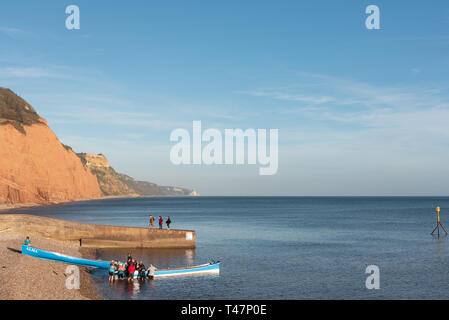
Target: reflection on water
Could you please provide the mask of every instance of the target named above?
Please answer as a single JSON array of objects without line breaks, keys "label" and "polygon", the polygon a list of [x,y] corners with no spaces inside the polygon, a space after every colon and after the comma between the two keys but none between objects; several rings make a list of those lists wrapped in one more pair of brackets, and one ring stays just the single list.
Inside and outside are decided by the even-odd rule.
[{"label": "reflection on water", "polygon": [[133,287],[132,294],[133,292],[132,298],[134,298],[139,294],[140,290],[140,281],[132,281]]},{"label": "reflection on water", "polygon": [[118,280],[113,283],[108,283],[106,287],[105,276],[105,272],[98,272],[93,276],[98,280],[100,285],[101,291],[106,290],[109,292],[114,291],[123,298],[128,299],[138,299],[139,295],[152,287],[153,280],[142,280],[136,279],[132,281],[125,279]]},{"label": "reflection on water", "polygon": [[193,249],[187,249],[189,250],[185,250],[185,259],[187,263],[187,266],[192,266],[193,264],[195,252]]}]

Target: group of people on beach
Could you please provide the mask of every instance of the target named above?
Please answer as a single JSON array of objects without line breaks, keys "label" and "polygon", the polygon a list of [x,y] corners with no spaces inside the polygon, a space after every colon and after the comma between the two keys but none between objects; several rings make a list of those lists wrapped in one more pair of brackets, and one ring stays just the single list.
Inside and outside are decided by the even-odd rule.
[{"label": "group of people on beach", "polygon": [[[154,222],[155,220],[153,216],[151,215],[150,214],[149,228],[153,228],[154,226]],[[162,229],[163,227],[163,220],[162,216],[159,216],[158,223],[159,221],[159,228]],[[169,215],[166,221],[167,228],[170,229],[171,220]]]},{"label": "group of people on beach", "polygon": [[132,257],[130,253],[128,253],[127,262],[116,261],[112,260],[109,269],[109,282],[113,282],[119,279],[127,279],[130,281],[135,278],[142,279],[154,279],[154,274],[157,269],[152,263],[147,269],[142,261],[138,262],[134,259]]}]

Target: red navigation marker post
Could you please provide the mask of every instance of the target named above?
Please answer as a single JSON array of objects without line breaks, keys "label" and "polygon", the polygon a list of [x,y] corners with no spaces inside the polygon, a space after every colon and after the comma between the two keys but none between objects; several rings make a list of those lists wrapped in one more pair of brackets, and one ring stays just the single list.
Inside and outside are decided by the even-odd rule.
[{"label": "red navigation marker post", "polygon": [[448,233],[441,222],[440,221],[440,214],[439,216],[440,210],[440,206],[436,207],[437,217],[437,225],[433,231],[432,232],[431,234],[432,236],[437,229],[437,234],[439,238],[440,234],[440,231],[439,226],[440,228],[440,225],[445,232],[447,236],[448,234]]}]

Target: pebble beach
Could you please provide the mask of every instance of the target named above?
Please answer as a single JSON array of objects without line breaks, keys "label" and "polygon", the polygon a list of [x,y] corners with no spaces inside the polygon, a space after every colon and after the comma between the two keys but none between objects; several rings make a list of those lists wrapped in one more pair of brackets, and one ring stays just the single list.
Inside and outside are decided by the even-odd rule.
[{"label": "pebble beach", "polygon": [[[102,298],[95,291],[88,268],[80,267],[80,289],[68,289],[66,285],[66,280],[70,275],[66,270],[68,265],[63,263],[37,259],[20,253],[21,245],[27,235],[0,230],[0,300],[101,300]],[[79,247],[62,242],[38,237],[31,237],[31,245],[47,250],[74,256],[89,258],[93,257],[94,251],[83,248],[81,251]]]}]

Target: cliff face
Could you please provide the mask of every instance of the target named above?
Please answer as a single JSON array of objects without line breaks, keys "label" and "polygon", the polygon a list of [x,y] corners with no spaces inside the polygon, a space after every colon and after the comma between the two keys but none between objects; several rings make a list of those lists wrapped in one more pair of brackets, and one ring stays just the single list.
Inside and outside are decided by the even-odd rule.
[{"label": "cliff face", "polygon": [[104,194],[110,196],[170,196],[198,196],[197,192],[193,190],[175,187],[167,187],[144,181],[138,181],[127,175],[116,172],[113,168],[109,166],[108,160],[102,154],[96,155],[81,153],[78,155],[82,161],[97,177],[101,189]]},{"label": "cliff face", "polygon": [[80,153],[78,155],[86,166],[93,168],[109,168],[110,166],[108,161],[103,155],[99,154],[90,154]]},{"label": "cliff face", "polygon": [[98,198],[102,196],[96,177],[90,171],[70,148],[63,146],[54,133],[47,125],[46,121],[40,117],[28,103],[8,89],[0,88],[0,204],[35,203],[46,203],[54,201]]},{"label": "cliff face", "polygon": [[119,175],[109,164],[107,160],[104,156],[100,155],[94,155],[82,153],[79,153],[78,156],[81,159],[82,163],[86,165],[97,178],[100,188],[104,195],[109,196],[122,196],[124,195],[135,196],[139,195],[136,192],[120,179]]}]

